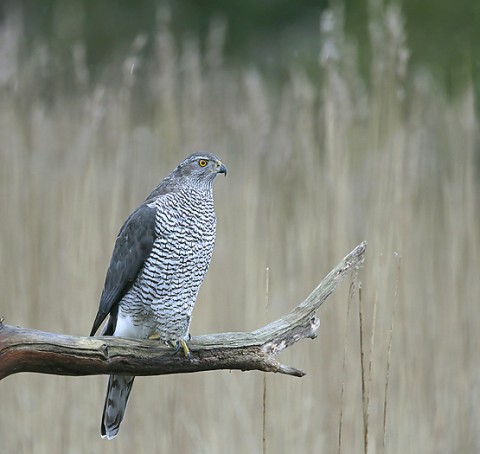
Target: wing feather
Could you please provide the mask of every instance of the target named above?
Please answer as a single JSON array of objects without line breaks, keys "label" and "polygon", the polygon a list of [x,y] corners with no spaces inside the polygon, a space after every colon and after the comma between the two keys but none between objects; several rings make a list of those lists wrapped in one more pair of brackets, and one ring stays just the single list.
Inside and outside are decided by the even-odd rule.
[{"label": "wing feather", "polygon": [[98,311],[90,335],[94,335],[109,313],[111,316],[113,325],[104,334],[113,334],[116,322],[116,315],[118,311],[118,303],[132,285],[150,254],[156,237],[155,230],[155,223],[156,209],[143,204],[131,214],[122,227],[117,237],[107,273]]}]

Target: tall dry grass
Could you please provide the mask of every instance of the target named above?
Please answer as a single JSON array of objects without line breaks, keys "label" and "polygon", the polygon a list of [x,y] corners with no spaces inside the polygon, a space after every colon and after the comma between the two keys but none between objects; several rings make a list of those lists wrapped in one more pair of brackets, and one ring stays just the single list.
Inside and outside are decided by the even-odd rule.
[{"label": "tall dry grass", "polygon": [[[323,79],[312,81],[297,67],[292,67],[290,82],[280,89],[253,69],[229,70],[222,61],[222,24],[213,27],[204,55],[193,41],[176,46],[162,14],[152,62],[141,59],[142,36],[137,39],[123,65],[111,64],[102,83],[90,83],[80,44],[75,50],[75,79],[68,83],[53,71],[56,56],[40,45],[29,56],[20,52],[21,26],[16,15],[8,16],[0,33],[0,215],[0,313],[9,324],[85,336],[91,328],[115,236],[125,217],[186,154],[204,148],[219,154],[229,168],[228,179],[215,182],[218,230],[216,251],[193,317],[192,334],[255,329],[265,322],[265,269],[269,267],[268,318],[273,319],[294,307],[341,257],[364,238],[369,242],[367,261],[360,272],[365,364],[371,363],[368,414],[369,450],[393,453],[480,452],[480,371],[478,357],[480,311],[478,177],[475,172],[476,119],[471,84],[453,100],[435,86],[428,73],[409,68],[401,12],[371,2],[371,80],[367,91],[357,69],[355,48],[344,36],[341,10],[328,11],[321,20],[320,59]],[[263,377],[261,373],[217,372],[183,376],[138,378],[119,437],[109,443],[98,437],[106,377],[73,378],[24,374],[12,376],[0,383],[0,432],[2,453],[261,452],[263,444]],[[319,311],[322,323],[317,341],[302,343],[284,354],[283,360],[309,372],[304,379],[269,375],[265,433],[268,452],[338,452],[340,412],[342,416],[341,452],[363,452],[363,421],[357,292],[347,322],[348,286],[346,282]],[[386,428],[383,413],[388,355],[389,363]],[[377,306],[373,343],[370,348],[374,302]],[[391,332],[393,304],[396,300],[394,328]]]}]

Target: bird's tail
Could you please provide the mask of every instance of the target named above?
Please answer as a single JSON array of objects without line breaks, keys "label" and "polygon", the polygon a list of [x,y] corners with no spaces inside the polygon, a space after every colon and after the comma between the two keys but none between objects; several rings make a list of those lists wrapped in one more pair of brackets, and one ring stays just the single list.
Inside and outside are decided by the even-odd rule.
[{"label": "bird's tail", "polygon": [[102,438],[107,437],[109,440],[114,438],[118,433],[121,422],[123,419],[127,403],[135,376],[128,376],[110,375],[107,389],[101,426],[101,432]]}]

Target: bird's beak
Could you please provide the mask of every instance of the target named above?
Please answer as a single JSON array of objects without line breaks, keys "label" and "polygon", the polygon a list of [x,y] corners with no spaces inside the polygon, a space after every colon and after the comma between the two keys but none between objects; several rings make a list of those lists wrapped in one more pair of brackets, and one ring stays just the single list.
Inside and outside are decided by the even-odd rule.
[{"label": "bird's beak", "polygon": [[227,173],[227,169],[225,165],[220,161],[217,161],[217,172],[218,174],[223,173],[226,177]]}]

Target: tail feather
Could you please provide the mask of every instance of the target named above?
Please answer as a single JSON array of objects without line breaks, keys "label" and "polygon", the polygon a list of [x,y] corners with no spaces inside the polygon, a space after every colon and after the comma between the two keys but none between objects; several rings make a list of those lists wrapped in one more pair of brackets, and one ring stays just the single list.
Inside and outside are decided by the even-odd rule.
[{"label": "tail feather", "polygon": [[103,413],[101,427],[101,432],[102,438],[107,437],[109,440],[114,438],[118,433],[120,425],[123,419],[127,403],[135,376],[130,376],[110,375],[108,384]]}]

